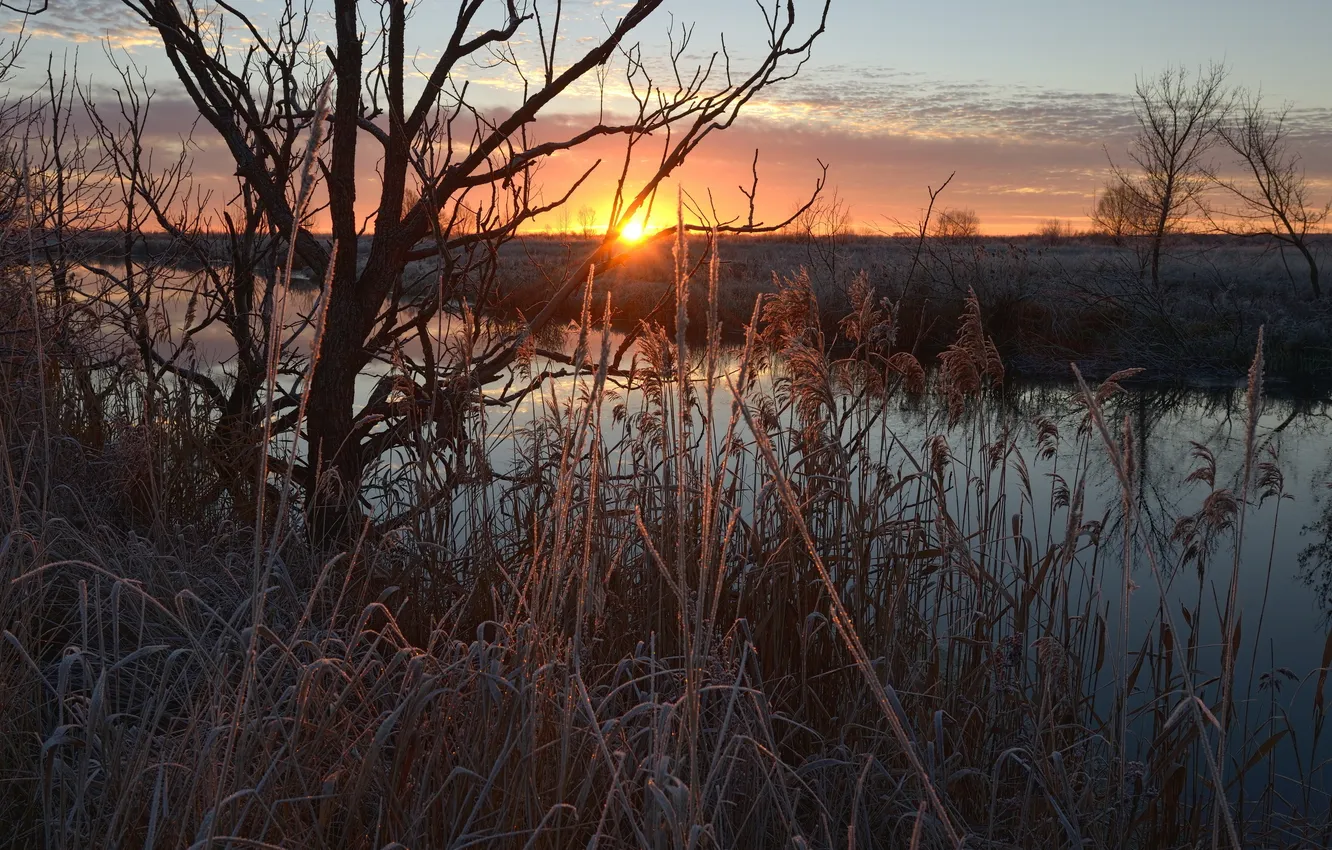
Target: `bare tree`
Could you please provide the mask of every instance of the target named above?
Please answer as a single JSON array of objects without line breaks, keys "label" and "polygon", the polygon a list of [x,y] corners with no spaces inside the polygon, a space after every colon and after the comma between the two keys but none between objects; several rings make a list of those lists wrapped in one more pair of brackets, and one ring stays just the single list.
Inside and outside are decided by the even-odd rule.
[{"label": "bare tree", "polygon": [[[314,534],[340,533],[356,527],[365,470],[394,449],[410,444],[424,422],[457,467],[463,466],[462,417],[480,402],[479,387],[502,377],[531,336],[547,324],[593,270],[623,263],[629,247],[615,237],[621,227],[651,205],[660,186],[709,134],[729,127],[756,93],[797,73],[825,26],[829,0],[817,0],[808,26],[798,25],[796,6],[761,8],[765,48],[745,71],[723,46],[690,66],[692,29],[673,28],[664,70],[632,39],[664,0],[634,0],[598,39],[574,45],[557,37],[562,11],[560,0],[463,0],[419,93],[409,97],[408,75],[416,73],[406,40],[410,5],[404,0],[332,0],[332,38],[322,41],[309,6],[287,0],[274,11],[269,31],[231,5],[184,0],[121,0],[158,34],[173,68],[204,120],[222,138],[242,180],[246,209],[292,249],[324,287],[318,320],[322,329],[298,410],[307,412],[308,464],[300,471]],[[560,207],[601,163],[601,159],[549,195],[533,179],[546,158],[606,138],[622,140],[623,149],[605,237],[554,286],[549,301],[517,331],[497,326],[473,308],[495,298],[499,248],[535,217]],[[575,132],[544,141],[534,138],[533,125],[555,100],[582,79],[600,79],[617,62],[636,110],[618,120],[606,112]],[[477,105],[459,71],[478,63],[506,71],[520,84],[521,100],[511,111],[494,112]],[[374,361],[393,362],[395,385],[378,388],[363,407],[355,403],[356,378]],[[318,208],[331,224],[332,246],[317,239],[298,207],[308,180],[319,182]],[[466,341],[457,357],[440,350],[430,324],[450,310],[463,322]],[[753,218],[691,225],[733,232],[777,229]],[[408,264],[433,261],[434,285],[412,288]],[[328,139],[308,164],[301,164],[307,135],[325,132]],[[357,162],[378,159],[374,183],[358,177]],[[328,112],[318,107],[322,79],[334,90]],[[372,218],[363,222],[356,201],[375,196]],[[278,427],[296,428],[300,415],[288,410]],[[418,359],[407,356],[413,342],[424,352]]]},{"label": "bare tree", "polygon": [[596,209],[588,205],[582,205],[578,211],[578,219],[581,230],[584,237],[591,237],[594,232],[596,224]]},{"label": "bare tree", "polygon": [[1209,155],[1218,138],[1217,129],[1228,113],[1231,98],[1225,84],[1227,69],[1222,65],[1213,65],[1193,77],[1186,68],[1171,66],[1156,76],[1135,81],[1135,115],[1139,128],[1128,153],[1139,174],[1131,175],[1112,163],[1117,182],[1142,198],[1151,219],[1150,271],[1153,287],[1160,287],[1160,259],[1166,236],[1183,228],[1190,217],[1200,212],[1199,199],[1208,186],[1212,172]]},{"label": "bare tree", "polygon": [[77,70],[56,75],[52,61],[48,59],[46,92],[38,111],[41,127],[32,147],[40,152],[40,160],[33,163],[32,203],[36,229],[40,236],[39,252],[47,265],[57,298],[68,296],[68,276],[79,259],[73,245],[75,234],[84,234],[104,228],[108,223],[105,218],[110,192],[105,180],[108,158],[95,137],[80,133],[76,121]]},{"label": "bare tree", "polygon": [[1074,236],[1075,234],[1071,223],[1056,217],[1042,221],[1033,235],[1037,237],[1046,244],[1054,245]]},{"label": "bare tree", "polygon": [[558,235],[566,237],[570,234],[571,230],[570,219],[570,209],[568,205],[562,205],[557,212],[555,220],[554,230]]},{"label": "bare tree", "polygon": [[1150,235],[1155,224],[1150,205],[1141,189],[1133,181],[1117,178],[1106,185],[1104,189],[1097,197],[1090,217],[1097,231],[1119,242],[1128,237]]},{"label": "bare tree", "polygon": [[915,280],[916,272],[922,268],[922,257],[925,253],[926,241],[933,228],[931,223],[934,215],[934,209],[940,197],[957,173],[952,171],[937,189],[927,185],[928,203],[918,219],[914,222],[906,222],[900,219],[890,219],[894,229],[886,234],[898,238],[910,239],[915,242],[911,263],[908,268],[901,286],[898,306],[906,296]]},{"label": "bare tree", "polygon": [[838,263],[851,232],[852,222],[850,204],[834,189],[803,209],[792,224],[805,246],[807,259],[812,268],[827,275],[827,283],[835,286],[837,282]]},{"label": "bare tree", "polygon": [[[149,422],[163,413],[155,407],[156,389],[168,378],[177,380],[209,406],[208,450],[199,454],[213,468],[217,488],[229,496],[231,509],[247,523],[257,520],[259,508],[271,519],[274,502],[257,497],[274,489],[264,474],[263,427],[274,420],[274,432],[288,431],[309,364],[293,342],[311,322],[311,315],[284,316],[282,278],[277,270],[286,247],[284,236],[266,215],[256,188],[238,174],[231,199],[218,203],[192,190],[188,136],[174,157],[163,157],[147,144],[154,94],[140,69],[115,58],[121,76],[118,85],[99,87],[108,97],[100,102],[85,88],[79,94],[103,160],[96,184],[105,188],[98,211],[105,223],[99,249],[80,251],[81,296],[101,306],[101,327],[110,339],[122,343],[138,359],[144,387],[143,415]],[[197,368],[195,340],[215,332],[222,327],[234,347],[217,370]],[[293,143],[282,166],[297,173],[303,149]],[[182,323],[169,322],[163,310],[171,303],[185,305]],[[291,389],[276,380],[267,388],[270,377],[297,380]],[[75,245],[87,240],[87,231],[73,234]],[[152,498],[171,498],[152,489]]]},{"label": "bare tree", "polygon": [[1213,215],[1213,223],[1224,232],[1246,235],[1266,235],[1284,245],[1293,246],[1307,262],[1310,291],[1315,299],[1321,297],[1319,270],[1308,237],[1319,230],[1332,212],[1332,199],[1318,207],[1313,201],[1299,154],[1291,150],[1288,123],[1289,106],[1275,113],[1264,108],[1259,95],[1244,95],[1233,121],[1222,124],[1218,131],[1226,145],[1235,155],[1245,174],[1244,179],[1217,178],[1217,182],[1240,206]]},{"label": "bare tree", "polygon": [[957,239],[964,238],[974,238],[979,235],[979,217],[973,209],[948,208],[939,212],[934,227],[934,233],[936,237]]},{"label": "bare tree", "polygon": [[[27,230],[31,213],[26,196],[29,190],[23,146],[24,125],[29,119],[29,107],[25,100],[7,95],[0,96],[0,272],[25,259],[20,256],[28,247],[20,244],[20,233]],[[9,83],[25,41],[24,36],[0,44],[0,84]]]}]

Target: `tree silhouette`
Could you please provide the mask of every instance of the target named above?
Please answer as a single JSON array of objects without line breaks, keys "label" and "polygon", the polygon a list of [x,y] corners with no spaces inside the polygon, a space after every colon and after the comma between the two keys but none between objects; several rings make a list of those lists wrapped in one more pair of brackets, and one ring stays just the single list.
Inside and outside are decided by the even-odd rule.
[{"label": "tree silhouette", "polygon": [[[626,247],[613,238],[708,135],[727,128],[758,92],[797,73],[825,25],[829,0],[818,0],[807,25],[793,4],[762,12],[765,49],[744,71],[724,45],[691,64],[692,28],[672,28],[665,73],[656,73],[644,47],[632,40],[663,0],[636,0],[590,42],[561,40],[562,3],[536,0],[461,0],[449,32],[430,35],[442,45],[418,93],[408,95],[415,60],[406,49],[410,10],[407,0],[332,0],[332,40],[320,42],[310,6],[287,0],[269,15],[277,24],[266,30],[233,6],[185,0],[122,0],[158,37],[182,86],[234,161],[251,213],[292,249],[323,285],[320,341],[300,406],[307,410],[308,467],[300,469],[315,535],[339,534],[359,524],[357,503],[364,468],[408,438],[412,427],[428,420],[440,435],[451,433],[482,386],[501,377],[530,337],[547,325],[590,273],[623,262]],[[496,331],[478,310],[465,310],[475,351],[446,358],[426,332],[431,318],[466,298],[473,308],[495,289],[498,249],[532,219],[561,205],[603,162],[589,161],[581,174],[549,196],[541,193],[536,169],[551,156],[618,139],[624,151],[604,239],[555,285],[544,307],[516,330]],[[636,109],[622,117],[603,112],[565,135],[537,142],[532,125],[580,80],[604,86],[614,65]],[[521,86],[521,101],[511,110],[487,110],[474,96],[461,72],[478,64],[505,71]],[[368,405],[355,404],[355,380],[370,363],[394,357],[407,387],[374,395]],[[403,282],[409,263],[436,262],[439,279],[427,294],[415,296]],[[297,198],[308,198],[331,225],[331,245],[317,238]],[[752,218],[695,224],[733,231],[776,229]],[[375,160],[377,176],[370,182],[357,171],[360,159]],[[309,160],[302,158],[312,134],[328,137]],[[356,203],[374,197],[374,213],[364,222]],[[413,339],[427,352],[413,361],[405,352]]]},{"label": "tree silhouette", "polygon": [[1297,154],[1289,148],[1288,108],[1275,113],[1263,108],[1260,95],[1245,95],[1234,121],[1222,124],[1219,129],[1220,137],[1236,157],[1245,173],[1245,179],[1218,179],[1218,183],[1241,205],[1214,219],[1222,231],[1246,235],[1267,235],[1281,244],[1293,246],[1306,260],[1310,290],[1314,298],[1321,297],[1319,269],[1309,243],[1309,237],[1318,231],[1332,212],[1332,200],[1318,207],[1312,200],[1309,185]]},{"label": "tree silhouette", "polygon": [[1160,287],[1160,260],[1166,236],[1183,228],[1190,217],[1201,211],[1199,201],[1213,174],[1209,154],[1219,139],[1217,130],[1228,114],[1231,99],[1225,85],[1227,72],[1224,66],[1215,65],[1193,77],[1184,67],[1169,67],[1154,77],[1136,80],[1134,113],[1139,127],[1128,154],[1139,172],[1133,175],[1114,165],[1115,183],[1145,208],[1144,218],[1150,222],[1150,271],[1153,287]]}]

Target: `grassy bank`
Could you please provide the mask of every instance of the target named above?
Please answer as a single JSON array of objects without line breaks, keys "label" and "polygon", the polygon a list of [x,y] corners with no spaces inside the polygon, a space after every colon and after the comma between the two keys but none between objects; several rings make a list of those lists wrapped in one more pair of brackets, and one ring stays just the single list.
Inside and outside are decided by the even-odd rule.
[{"label": "grassy bank", "polygon": [[[785,277],[808,272],[818,297],[824,330],[831,336],[850,306],[849,293],[857,276],[865,273],[877,296],[896,306],[898,346],[931,360],[954,340],[969,290],[978,294],[986,326],[1010,371],[1031,376],[1067,376],[1067,362],[1077,360],[1088,374],[1104,377],[1125,368],[1142,367],[1155,379],[1197,384],[1243,382],[1260,326],[1266,327],[1269,380],[1326,386],[1332,379],[1332,305],[1308,298],[1302,258],[1282,254],[1267,243],[1231,237],[1179,236],[1170,242],[1159,288],[1149,283],[1145,245],[1093,236],[953,239],[849,236],[834,240],[779,236],[723,239],[719,310],[728,327],[742,328],[756,293],[775,291],[774,272]],[[595,296],[614,291],[618,325],[630,329],[644,318],[670,323],[674,307],[670,245],[660,244],[598,280]],[[506,247],[501,305],[530,314],[550,291],[547,280],[591,248],[589,240],[529,237]],[[1328,257],[1332,241],[1314,240],[1317,254]],[[693,326],[700,327],[703,317],[696,298]],[[570,304],[567,317],[576,320],[578,304]]]},{"label": "grassy bank", "polygon": [[[259,512],[214,477],[206,409],[179,383],[144,384],[130,364],[109,373],[94,358],[97,330],[62,323],[61,306],[20,275],[4,291],[12,341],[4,368],[0,644],[0,817],[14,846],[555,847],[1045,847],[1323,846],[1329,838],[1322,670],[1292,672],[1318,696],[1296,739],[1291,690],[1254,700],[1233,670],[1264,638],[1237,598],[1178,611],[1159,605],[1143,643],[1128,643],[1132,582],[1163,582],[1196,543],[1221,554],[1262,529],[1243,527],[1251,503],[1280,492],[1280,472],[1249,450],[1243,469],[1201,476],[1213,493],[1175,550],[1136,565],[1119,542],[1144,534],[1134,498],[1133,430],[1109,414],[1115,380],[1083,392],[1084,428],[1040,424],[1037,457],[1017,450],[1016,424],[977,415],[978,401],[1006,377],[980,301],[965,298],[929,388],[920,361],[888,344],[906,328],[869,282],[847,288],[835,346],[819,284],[796,275],[754,311],[741,355],[725,362],[718,352],[734,264],[670,290],[675,333],[651,329],[633,375],[612,374],[607,329],[585,308],[573,387],[529,396],[528,416],[494,420],[469,396],[459,462],[442,475],[430,432],[379,472],[375,511],[346,546],[311,543],[280,447],[264,445],[273,500]],[[917,451],[889,432],[884,411],[927,391],[938,432]],[[1107,517],[1083,516],[1089,472],[1108,455],[1125,497]],[[1281,796],[1274,774],[1296,754],[1303,796]],[[1031,481],[1037,464],[1053,464],[1062,486],[1048,499]],[[688,316],[700,316],[702,344],[689,354]],[[1207,561],[1227,585],[1231,559],[1216,553]],[[1261,351],[1247,404],[1261,403]]]},{"label": "grassy bank", "polygon": [[[930,362],[955,339],[968,292],[977,293],[985,324],[1010,372],[1036,378],[1067,377],[1067,363],[1076,360],[1087,375],[1101,379],[1125,368],[1144,368],[1141,378],[1191,386],[1243,383],[1260,325],[1265,328],[1268,382],[1309,390],[1332,385],[1332,301],[1310,299],[1302,259],[1265,241],[1225,236],[1179,235],[1168,240],[1160,287],[1149,283],[1147,246],[1130,237],[1118,240],[1100,236],[931,238],[871,236],[810,237],[791,234],[722,237],[717,310],[730,342],[738,342],[757,294],[776,292],[779,278],[807,274],[818,300],[821,326],[834,348],[844,349],[849,342],[837,334],[839,320],[850,308],[850,291],[863,274],[878,298],[889,300],[896,316],[896,346]],[[499,319],[533,315],[546,304],[557,282],[595,248],[599,240],[573,235],[534,235],[519,237],[501,246],[490,279],[457,289],[455,296]],[[629,332],[650,321],[674,328],[674,268],[669,241],[648,244],[622,264],[599,275],[592,290],[593,312],[600,314],[607,293],[614,293],[614,325]],[[226,240],[198,240],[203,249],[187,253],[166,237],[147,235],[135,241],[134,258],[161,267],[197,271],[202,255],[227,263]],[[115,262],[121,250],[118,236],[86,237],[79,239],[76,253]],[[409,290],[433,292],[438,285],[438,264],[428,260],[411,265],[403,282]],[[1332,256],[1332,237],[1310,240],[1321,266]],[[583,307],[578,297],[560,307],[562,319],[577,323]],[[696,331],[706,323],[698,292],[689,316]],[[298,269],[297,283],[309,282]]]}]

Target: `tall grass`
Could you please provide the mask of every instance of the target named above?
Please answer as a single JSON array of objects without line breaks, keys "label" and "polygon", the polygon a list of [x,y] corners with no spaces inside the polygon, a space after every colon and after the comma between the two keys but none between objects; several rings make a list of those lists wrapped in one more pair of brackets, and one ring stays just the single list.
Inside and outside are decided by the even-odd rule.
[{"label": "tall grass", "polygon": [[[1019,451],[1021,423],[979,415],[1004,373],[974,294],[935,375],[893,345],[901,318],[865,284],[851,288],[843,343],[829,338],[810,279],[796,274],[756,303],[739,354],[723,353],[717,244],[695,282],[683,236],[675,245],[675,335],[649,328],[632,370],[611,370],[610,304],[598,320],[584,297],[573,374],[502,417],[487,415],[482,389],[468,396],[467,460],[445,489],[433,482],[431,426],[385,473],[414,510],[387,504],[350,548],[327,552],[307,540],[285,457],[266,476],[286,511],[243,510],[209,477],[207,419],[182,383],[155,387],[160,414],[147,419],[130,375],[99,395],[100,444],[78,389],[97,362],[47,351],[34,333],[59,305],[5,295],[10,319],[35,330],[14,368],[4,369],[0,645],[0,819],[13,846],[236,847],[1046,847],[1322,846],[1330,837],[1319,734],[1300,742],[1274,695],[1235,710],[1241,603],[1234,586],[1212,622],[1200,604],[1180,629],[1168,587],[1178,553],[1143,544],[1128,421],[1116,436],[1108,407],[1123,376],[1080,391],[1084,428],[1037,422],[1037,455]],[[1243,474],[1222,530],[1239,552],[1256,462],[1252,433],[1261,395],[1261,348],[1254,366]],[[1294,754],[1308,792],[1301,800],[1250,799],[1251,777],[1282,770]],[[1124,497],[1102,522],[1084,514],[1092,472],[1107,455]],[[896,431],[889,412],[898,404],[938,405],[937,432],[922,441]],[[1161,592],[1154,616],[1132,607],[1136,544]],[[1314,730],[1322,730],[1327,658],[1316,679]],[[704,350],[691,352],[687,323],[702,312]],[[1207,669],[1211,631],[1223,635],[1219,668]],[[1038,467],[1056,483],[1048,497],[1032,482]]]}]

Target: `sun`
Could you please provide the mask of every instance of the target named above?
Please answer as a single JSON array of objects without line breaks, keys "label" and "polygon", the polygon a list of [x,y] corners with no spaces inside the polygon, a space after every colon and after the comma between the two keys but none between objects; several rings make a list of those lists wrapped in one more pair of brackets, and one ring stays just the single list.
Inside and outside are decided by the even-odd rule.
[{"label": "sun", "polygon": [[619,234],[619,240],[627,242],[638,242],[645,236],[645,232],[642,223],[636,220],[631,220],[622,227]]}]

